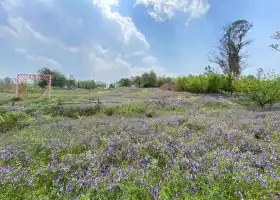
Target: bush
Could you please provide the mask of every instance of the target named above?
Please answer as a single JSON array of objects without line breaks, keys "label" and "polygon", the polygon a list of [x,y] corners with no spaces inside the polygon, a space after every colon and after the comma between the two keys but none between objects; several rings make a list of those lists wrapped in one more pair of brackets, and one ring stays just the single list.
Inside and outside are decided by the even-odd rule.
[{"label": "bush", "polygon": [[17,126],[19,127],[23,127],[23,126],[27,125],[28,120],[29,122],[29,117],[26,113],[13,111],[1,111],[0,114],[0,132],[5,132]]},{"label": "bush", "polygon": [[215,74],[205,74],[207,75],[202,75],[194,76],[192,75],[188,76],[180,77],[176,79],[175,84],[178,90],[180,91],[184,91],[196,93],[215,93],[220,91],[221,90],[222,80],[222,76]]},{"label": "bush", "polygon": [[80,88],[87,89],[89,90],[97,88],[97,84],[96,83],[94,80],[87,80],[85,81],[78,81],[77,83],[77,87]]},{"label": "bush", "polygon": [[130,87],[132,85],[132,81],[128,78],[123,78],[119,80],[118,83],[119,87]]},{"label": "bush", "polygon": [[84,106],[77,105],[79,106],[64,106],[66,105],[49,106],[44,109],[45,114],[50,114],[53,116],[64,116],[74,118],[76,118],[80,116],[88,116],[95,115],[100,109],[100,105],[96,105],[98,104],[94,105],[90,105]]},{"label": "bush", "polygon": [[263,79],[259,79],[247,78],[244,77],[240,79],[240,80],[236,82],[236,89],[239,94],[247,96],[249,99],[257,103],[259,107],[263,108],[265,105],[270,104],[271,107],[275,102],[276,102],[280,100],[280,77],[277,76],[273,74],[267,74]]},{"label": "bush", "polygon": [[169,83],[173,83],[174,80],[170,77],[167,77],[161,76],[157,78],[157,85],[155,86],[159,87],[165,84]]}]

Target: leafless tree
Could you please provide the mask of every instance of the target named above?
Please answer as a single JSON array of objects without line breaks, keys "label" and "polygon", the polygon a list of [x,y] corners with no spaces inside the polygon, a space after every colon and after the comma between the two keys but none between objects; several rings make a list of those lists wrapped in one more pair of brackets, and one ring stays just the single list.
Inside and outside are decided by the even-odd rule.
[{"label": "leafless tree", "polygon": [[252,40],[246,40],[246,36],[249,31],[253,25],[245,20],[238,20],[230,24],[225,25],[222,29],[224,33],[222,37],[219,41],[217,46],[218,52],[216,55],[214,54],[211,55],[210,60],[212,62],[218,64],[224,73],[233,76],[238,77],[243,69],[247,66],[244,60],[247,56],[241,53],[241,50],[248,45],[252,44]]},{"label": "leafless tree", "polygon": [[[270,47],[278,51],[280,51],[280,44],[274,44],[270,45]],[[279,32],[275,32],[277,33],[273,36],[272,35],[272,39],[279,40],[280,40],[280,31],[277,31]]]}]

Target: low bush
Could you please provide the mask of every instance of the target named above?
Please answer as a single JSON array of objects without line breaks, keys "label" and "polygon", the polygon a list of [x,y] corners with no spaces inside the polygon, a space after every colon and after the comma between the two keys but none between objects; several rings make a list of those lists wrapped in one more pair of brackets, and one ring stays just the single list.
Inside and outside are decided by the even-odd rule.
[{"label": "low bush", "polygon": [[15,127],[22,127],[26,125],[31,117],[25,113],[24,112],[8,111],[1,111],[0,114],[0,132],[2,133],[7,131]]}]

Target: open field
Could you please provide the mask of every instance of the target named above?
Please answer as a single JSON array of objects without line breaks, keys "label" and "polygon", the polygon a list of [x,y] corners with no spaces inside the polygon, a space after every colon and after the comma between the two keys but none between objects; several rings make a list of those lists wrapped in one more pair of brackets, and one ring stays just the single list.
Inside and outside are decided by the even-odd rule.
[{"label": "open field", "polygon": [[[228,97],[217,95],[198,95],[182,92],[163,91],[158,89],[119,88],[110,90],[54,90],[50,100],[39,100],[33,99],[23,102],[15,102],[15,111],[10,111],[12,95],[0,93],[0,105],[8,123],[1,129],[0,140],[0,199],[280,199],[280,112],[277,105],[270,110],[258,109],[245,105],[233,97]],[[102,104],[90,103],[99,99]]]}]

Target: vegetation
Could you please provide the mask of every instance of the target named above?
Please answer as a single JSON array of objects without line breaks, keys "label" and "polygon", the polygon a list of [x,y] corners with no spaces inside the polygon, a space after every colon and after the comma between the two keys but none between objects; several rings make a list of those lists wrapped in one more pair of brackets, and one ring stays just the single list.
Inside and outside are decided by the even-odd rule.
[{"label": "vegetation", "polygon": [[[0,199],[112,199],[254,199],[277,199],[279,194],[279,178],[280,174],[278,161],[279,153],[279,112],[251,112],[230,102],[209,98],[189,98],[178,99],[176,92],[169,101],[163,99],[162,92],[152,89],[148,95],[158,97],[158,101],[126,104],[110,107],[103,105],[99,107],[91,107],[87,105],[50,107],[45,101],[46,106],[19,112],[7,111],[1,114],[7,123],[13,124],[14,128],[0,134],[0,176],[1,180],[0,191]],[[124,88],[111,90],[109,94],[114,98],[121,94],[135,95]],[[28,121],[28,127],[23,126],[19,128],[23,115]],[[68,120],[68,116],[82,119]],[[87,90],[85,98],[92,96]],[[138,93],[146,89],[137,89]],[[71,93],[73,100],[75,94]],[[54,122],[54,117],[59,122]],[[59,96],[63,96],[62,90]]]},{"label": "vegetation", "polygon": [[263,108],[266,104],[270,104],[270,106],[279,101],[280,101],[280,77],[279,77],[274,74],[266,74],[262,79],[254,78],[242,78],[237,82],[236,83],[237,92],[244,94],[253,101],[257,103],[259,106]]},{"label": "vegetation", "polygon": [[[51,83],[53,87],[63,87],[67,84],[67,80],[65,76],[61,73],[57,71],[53,70],[51,70],[48,68],[43,68],[39,70],[38,73],[43,74],[51,75],[52,77],[52,81]],[[47,84],[46,80],[42,79],[38,81],[38,85],[43,88],[47,85]]]},{"label": "vegetation", "polygon": [[[203,74],[182,76],[175,78],[158,76],[154,71],[146,72],[141,75],[122,79],[109,85],[101,81],[93,80],[75,80],[72,75],[69,79],[60,72],[43,67],[39,73],[52,75],[52,99],[29,98],[23,101],[9,93],[0,93],[0,199],[145,199],[151,200],[172,199],[280,199],[280,106],[280,76],[272,73],[266,74],[260,68],[256,75],[241,75],[244,68],[244,57],[241,53],[242,49],[252,42],[244,39],[253,25],[245,20],[239,20],[223,27],[224,34],[219,43],[218,52],[211,61],[219,65],[224,74],[219,74],[213,67],[207,66]],[[40,79],[35,86],[27,85],[31,94],[40,91],[47,83]],[[170,92],[156,89],[167,83],[173,83],[179,92]],[[7,85],[12,83],[12,79],[6,78],[0,82]],[[251,111],[247,105],[261,108]],[[270,45],[274,49],[279,50],[278,45]],[[279,32],[276,33],[275,39],[279,39]],[[269,111],[265,110],[266,105],[270,105]]]},{"label": "vegetation", "polygon": [[117,84],[118,84],[119,87],[129,87],[133,85],[140,88],[140,87],[145,88],[158,87],[166,83],[168,83],[172,82],[172,79],[169,77],[157,77],[156,73],[152,70],[148,73],[148,72],[143,73],[141,76],[137,76],[129,78],[123,78],[119,80]]}]

